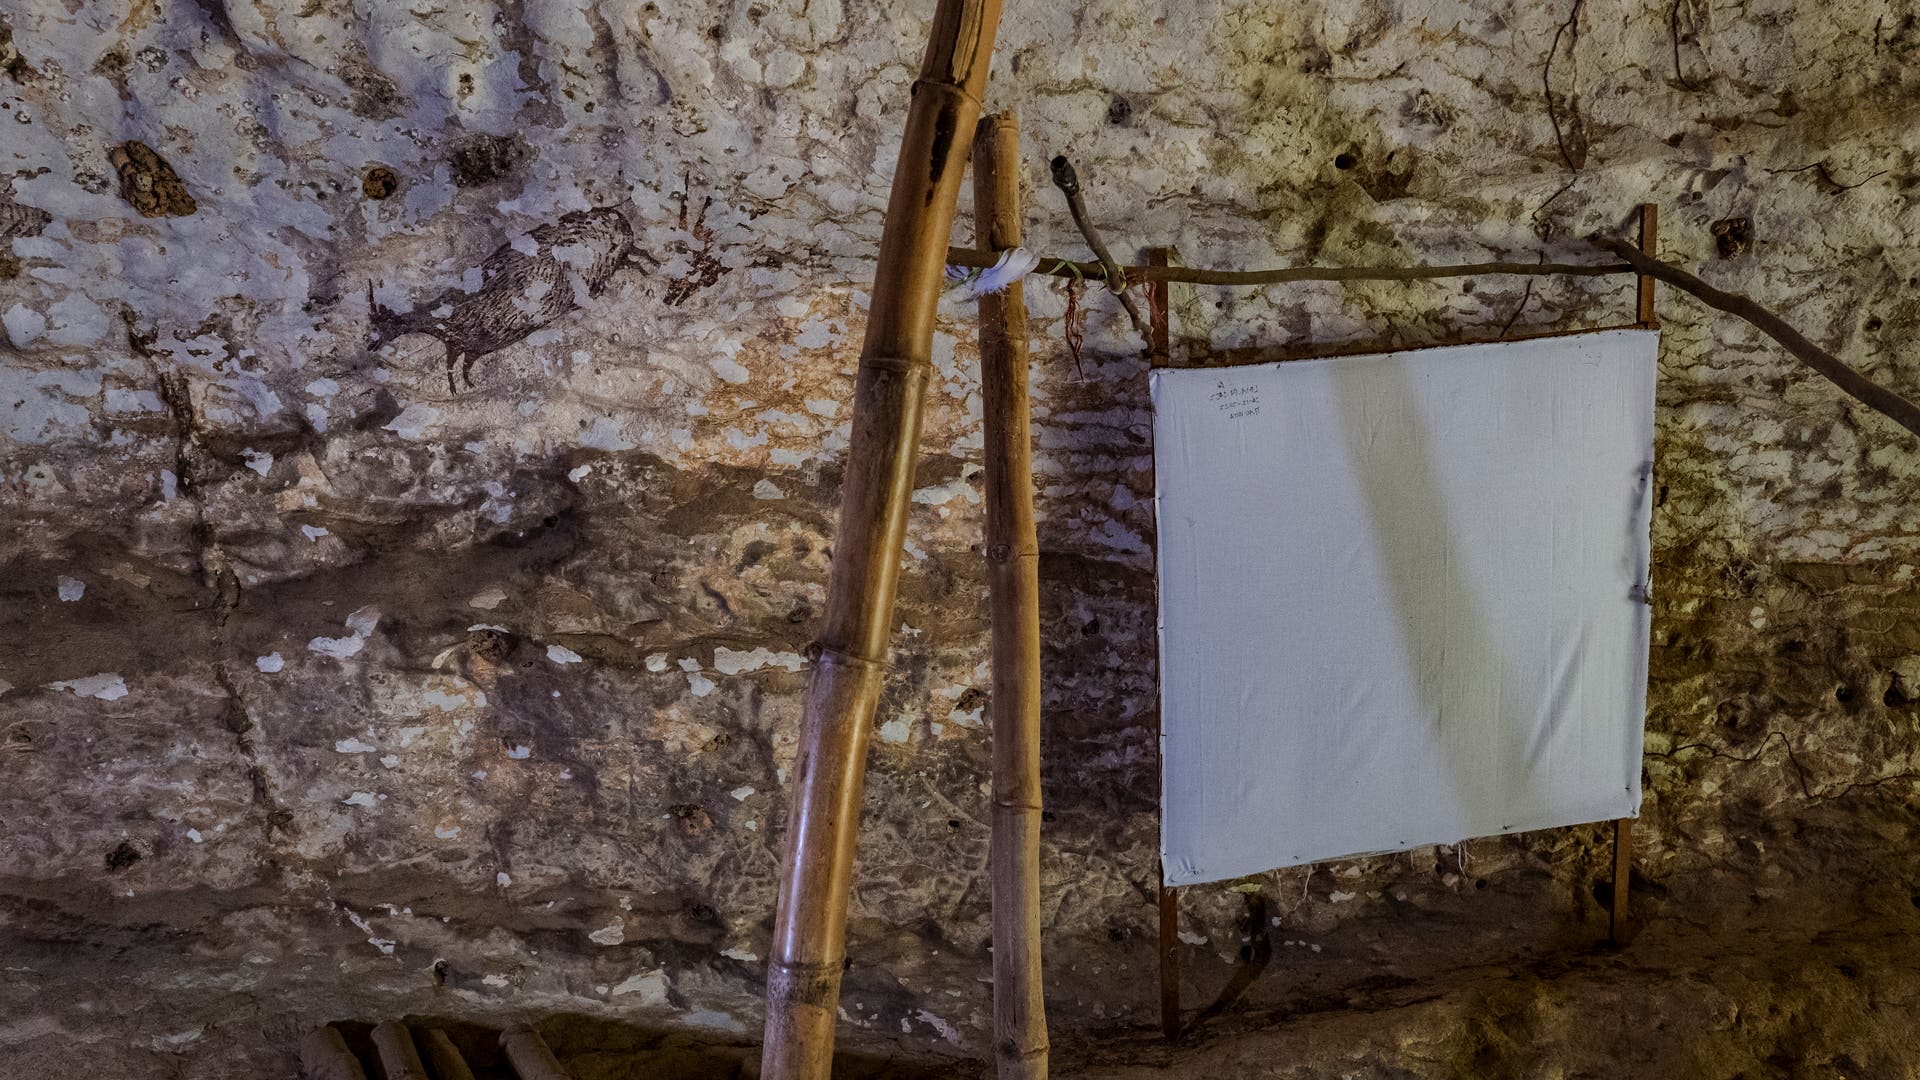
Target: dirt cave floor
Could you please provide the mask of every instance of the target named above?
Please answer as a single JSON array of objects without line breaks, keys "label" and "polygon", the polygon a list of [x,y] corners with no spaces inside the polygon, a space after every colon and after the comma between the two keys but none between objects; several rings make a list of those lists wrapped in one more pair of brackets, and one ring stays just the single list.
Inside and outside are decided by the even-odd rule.
[{"label": "dirt cave floor", "polygon": [[[1156,1076],[1338,1078],[1476,1077],[1905,1078],[1920,1075],[1920,897],[1894,875],[1868,868],[1828,890],[1729,890],[1733,875],[1711,872],[1664,884],[1636,879],[1637,933],[1624,949],[1607,945],[1599,905],[1582,905],[1583,918],[1543,914],[1536,881],[1511,886],[1468,878],[1473,917],[1411,909],[1362,920],[1310,945],[1291,933],[1260,894],[1246,893],[1247,931],[1236,955],[1185,947],[1185,1035],[1168,1044],[1156,1029],[1150,940],[1051,941],[1048,988],[1056,1013],[1054,1075],[1113,1079]],[[305,955],[254,953],[236,967],[225,943],[131,919],[112,929],[75,917],[63,934],[40,912],[1,937],[0,1056],[7,1077],[155,1080],[299,1076],[293,1047],[311,1026],[336,1021],[363,1052],[371,1023],[394,1018],[450,1029],[481,1077],[506,1076],[490,1036],[498,1025],[532,1019],[576,1080],[647,1076],[725,1080],[758,1076],[757,1031],[713,1034],[633,1025],[612,1014],[502,1012],[437,980],[404,995],[328,960],[340,934],[317,924]],[[889,1039],[842,1026],[839,1076],[917,1078],[991,1076],[981,1054],[931,1052],[926,1040]],[[1124,1020],[1103,1025],[1072,1008],[1075,994],[1098,984],[1109,999],[1120,971],[1134,991]],[[848,974],[848,1001],[863,1000],[859,965]]]}]

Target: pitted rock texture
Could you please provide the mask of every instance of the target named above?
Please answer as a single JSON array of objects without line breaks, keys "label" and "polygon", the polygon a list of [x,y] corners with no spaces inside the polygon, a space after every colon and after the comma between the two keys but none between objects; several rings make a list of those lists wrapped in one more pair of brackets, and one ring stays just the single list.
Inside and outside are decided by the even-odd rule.
[{"label": "pitted rock texture", "polygon": [[[117,8],[12,0],[0,14],[0,886],[4,1072],[48,1077],[284,1075],[298,1031],[329,1018],[578,1016],[573,1058],[708,1044],[722,1076],[751,1058],[811,632],[823,605],[854,367],[888,187],[929,5],[493,2],[437,6],[215,1]],[[1171,1051],[1154,1045],[1155,766],[1149,417],[1139,345],[1111,298],[1088,292],[1085,355],[1067,355],[1064,285],[1032,286],[1045,667],[1049,1005],[1064,1074],[1200,1069],[1269,1076],[1541,1075],[1902,1076],[1920,1065],[1912,1030],[1920,892],[1915,750],[1920,712],[1920,457],[1911,439],[1803,371],[1758,334],[1662,291],[1652,684],[1634,905],[1647,929],[1625,953],[1598,952],[1609,851],[1598,826],[1338,863],[1186,891],[1182,943],[1198,1033]],[[1636,203],[1660,203],[1663,254],[1758,298],[1895,390],[1920,395],[1915,93],[1920,87],[1920,24],[1902,4],[1491,4],[1318,0],[1300,5],[1013,5],[1003,24],[987,105],[1019,108],[1034,249],[1085,257],[1045,168],[1068,153],[1115,250],[1170,243],[1191,264],[1245,266],[1593,258],[1582,237],[1630,228]],[[890,672],[870,764],[843,1005],[843,1044],[952,1071],[988,1052],[986,658],[974,311],[943,303]],[[1338,347],[1415,345],[1631,319],[1626,279],[1484,279],[1174,292],[1181,354],[1278,358]],[[126,201],[116,148],[141,146],[165,167],[133,190],[183,194],[157,217]],[[618,1046],[603,1020],[662,1035]],[[483,295],[493,322],[452,334]],[[600,220],[602,244],[560,226]]]}]

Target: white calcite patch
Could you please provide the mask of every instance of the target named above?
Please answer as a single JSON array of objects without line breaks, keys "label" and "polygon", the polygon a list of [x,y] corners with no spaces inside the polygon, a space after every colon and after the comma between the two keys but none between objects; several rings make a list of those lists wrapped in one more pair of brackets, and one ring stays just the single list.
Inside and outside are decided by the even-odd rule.
[{"label": "white calcite patch", "polygon": [[683,658],[678,663],[688,679],[690,693],[696,697],[704,697],[712,693],[715,688],[715,683],[703,674],[699,661],[689,658]]},{"label": "white calcite patch", "polygon": [[309,641],[308,647],[311,651],[337,659],[347,659],[358,654],[377,625],[381,615],[377,607],[367,606],[357,610],[348,616],[345,623],[350,633],[342,637],[315,637]]},{"label": "white calcite patch", "polygon": [[800,654],[789,651],[774,651],[762,646],[749,650],[741,651],[718,645],[715,650],[713,665],[714,670],[726,675],[735,675],[754,671],[770,666],[798,672],[807,662]]},{"label": "white calcite patch", "polygon": [[507,599],[507,594],[504,589],[497,586],[487,589],[469,598],[467,602],[468,607],[480,610],[492,610],[496,608]]},{"label": "white calcite patch", "polygon": [[100,673],[72,680],[59,681],[48,684],[49,688],[67,690],[81,697],[111,701],[126,697],[129,691],[121,675],[117,673]]},{"label": "white calcite patch", "polygon": [[425,439],[443,417],[441,411],[433,406],[417,403],[408,406],[397,416],[384,426],[385,430],[391,431],[403,439],[414,441]]},{"label": "white calcite patch", "polygon": [[554,644],[547,647],[546,654],[548,659],[554,663],[564,665],[580,663],[584,660],[581,655],[564,646]]},{"label": "white calcite patch", "polygon": [[87,587],[83,581],[63,575],[57,578],[57,595],[62,602],[77,602],[83,598]]},{"label": "white calcite patch", "polygon": [[258,671],[269,674],[280,672],[285,667],[285,662],[281,654],[277,651],[256,658],[255,665]]},{"label": "white calcite patch", "polygon": [[611,996],[620,997],[632,996],[637,999],[631,1003],[643,1006],[664,1006],[668,1004],[668,985],[665,973],[661,971],[635,973],[612,987]]}]

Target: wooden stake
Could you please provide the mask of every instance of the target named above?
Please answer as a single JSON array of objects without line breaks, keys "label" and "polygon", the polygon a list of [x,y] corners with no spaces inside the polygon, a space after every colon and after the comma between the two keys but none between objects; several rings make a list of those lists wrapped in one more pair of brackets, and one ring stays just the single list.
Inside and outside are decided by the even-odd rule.
[{"label": "wooden stake", "polygon": [[330,1025],[311,1031],[301,1042],[299,1057],[303,1073],[310,1080],[367,1080],[364,1070],[347,1046],[339,1031]]},{"label": "wooden stake", "polygon": [[[1168,1040],[1177,1039],[1181,1029],[1180,1006],[1180,958],[1178,890],[1165,884],[1164,867],[1157,864],[1157,945],[1160,1006],[1163,1035]],[[1147,287],[1149,314],[1149,365],[1155,369],[1171,364],[1170,294],[1169,279],[1161,276],[1149,279]],[[1164,271],[1172,265],[1172,248],[1160,247],[1148,250],[1149,269]],[[1156,719],[1156,761],[1162,744]]]},{"label": "wooden stake", "polygon": [[411,1036],[404,1024],[389,1021],[376,1026],[372,1032],[372,1039],[386,1080],[429,1080],[424,1065],[419,1056]]},{"label": "wooden stake", "polygon": [[1624,945],[1631,937],[1628,900],[1632,854],[1632,829],[1634,818],[1621,818],[1613,821],[1613,842],[1614,846],[1612,875],[1613,883],[1609,917],[1609,941],[1616,945]]},{"label": "wooden stake", "polygon": [[930,357],[932,332],[959,187],[979,114],[1000,8],[1000,0],[939,0],[902,142],[882,235],[864,345],[852,403],[851,433],[826,606],[804,714],[770,956],[762,1065],[763,1080],[822,1080],[829,1075],[844,951],[845,925],[867,747],[885,668]]},{"label": "wooden stake", "polygon": [[431,1065],[435,1080],[475,1080],[474,1074],[446,1032],[439,1029],[430,1029],[421,1033],[420,1042],[425,1048],[426,1056]]},{"label": "wooden stake", "polygon": [[[1030,428],[1028,322],[1022,285],[1016,281],[1000,292],[979,297],[981,374],[984,426],[985,542],[991,623],[992,803],[991,874],[995,1055],[999,1080],[1045,1080],[1048,1066],[1040,924],[1039,840],[1041,825],[1040,744],[1041,693],[1037,534],[1033,514]],[[1012,112],[981,119],[974,138],[973,171],[977,242],[996,252],[1022,244],[1018,125]]]},{"label": "wooden stake", "polygon": [[1177,1039],[1181,1030],[1180,1001],[1180,955],[1178,890],[1164,884],[1164,868],[1160,867],[1162,879],[1158,886],[1158,937],[1160,1006],[1163,1036],[1169,1040]]},{"label": "wooden stake", "polygon": [[[1623,946],[1630,937],[1629,920],[1629,891],[1631,867],[1633,818],[1621,818],[1613,821],[1613,843],[1612,892],[1609,908],[1609,942]],[[1640,328],[1659,329],[1659,323],[1655,309],[1656,278],[1642,273],[1636,279],[1636,318]],[[1657,259],[1658,230],[1657,203],[1642,203],[1639,209],[1639,249],[1648,259]]]},{"label": "wooden stake", "polygon": [[551,1051],[533,1028],[525,1024],[519,1024],[502,1031],[499,1042],[519,1080],[570,1080]]},{"label": "wooden stake", "polygon": [[[1637,277],[1636,299],[1637,321],[1642,328],[1659,329],[1659,324],[1654,308],[1655,291],[1655,278],[1644,273]],[[1645,203],[1640,206],[1639,223],[1639,248],[1648,258],[1657,258],[1657,204]]]}]

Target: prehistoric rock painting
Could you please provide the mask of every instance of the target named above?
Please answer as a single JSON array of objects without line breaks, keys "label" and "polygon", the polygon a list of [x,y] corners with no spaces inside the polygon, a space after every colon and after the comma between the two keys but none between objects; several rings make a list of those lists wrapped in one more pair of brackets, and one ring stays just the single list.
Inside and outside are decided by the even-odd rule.
[{"label": "prehistoric rock painting", "polygon": [[481,265],[478,289],[453,288],[409,312],[396,312],[376,303],[370,282],[371,349],[408,333],[426,334],[439,339],[445,347],[449,390],[457,392],[455,369],[470,388],[472,366],[481,357],[515,343],[599,295],[622,268],[657,266],[658,260],[635,245],[631,226],[618,210],[605,207],[568,214],[496,249]]}]

